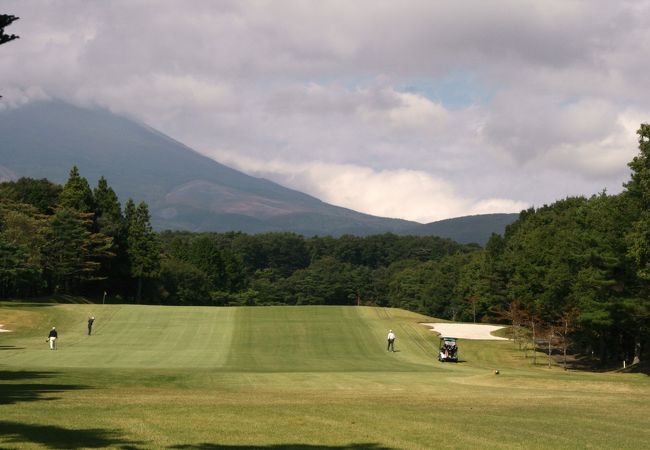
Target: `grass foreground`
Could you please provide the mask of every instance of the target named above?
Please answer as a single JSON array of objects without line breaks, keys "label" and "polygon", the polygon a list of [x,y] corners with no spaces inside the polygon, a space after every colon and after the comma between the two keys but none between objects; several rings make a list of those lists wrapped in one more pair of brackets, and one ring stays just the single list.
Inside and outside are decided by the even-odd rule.
[{"label": "grass foreground", "polygon": [[[0,323],[12,332],[0,334],[0,448],[245,449],[419,449],[442,448],[520,449],[527,448],[650,448],[650,378],[641,374],[565,372],[559,368],[532,367],[509,341],[460,341],[461,363],[443,364],[436,361],[437,336],[418,323],[432,319],[398,309],[359,307],[274,307],[218,308],[117,305],[64,305],[0,302]],[[59,329],[59,350],[50,351],[44,339],[52,325]],[[389,327],[397,332],[396,353],[386,352],[385,339]],[[87,336],[86,319],[92,313],[96,318],[92,336]]]}]

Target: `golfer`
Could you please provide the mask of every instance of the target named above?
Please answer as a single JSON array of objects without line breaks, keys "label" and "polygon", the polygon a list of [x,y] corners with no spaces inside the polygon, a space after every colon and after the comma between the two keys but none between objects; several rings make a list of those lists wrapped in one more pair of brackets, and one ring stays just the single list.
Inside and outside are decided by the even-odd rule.
[{"label": "golfer", "polygon": [[93,324],[95,319],[94,316],[90,316],[88,320],[88,335],[91,335],[92,329]]},{"label": "golfer", "polygon": [[394,334],[392,329],[390,329],[388,334],[387,337],[387,343],[388,343],[387,347],[387,351],[395,351],[394,348],[394,342],[396,338],[395,334]]},{"label": "golfer", "polygon": [[58,337],[58,334],[55,327],[52,327],[52,328],[49,333],[48,337],[49,345],[51,350],[56,350],[56,341]]}]

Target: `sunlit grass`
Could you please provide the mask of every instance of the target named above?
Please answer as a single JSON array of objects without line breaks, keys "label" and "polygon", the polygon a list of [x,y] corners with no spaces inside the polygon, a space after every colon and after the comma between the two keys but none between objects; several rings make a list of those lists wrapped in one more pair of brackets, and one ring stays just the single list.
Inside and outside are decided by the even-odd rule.
[{"label": "sunlit grass", "polygon": [[[5,306],[0,307],[0,323],[14,323],[15,332],[0,334],[0,448],[227,448],[266,447],[349,448],[355,443],[360,448],[641,448],[650,443],[650,383],[645,375],[578,373],[532,366],[510,341],[460,341],[462,363],[445,365],[436,361],[437,336],[419,323],[431,319],[401,310],[355,307],[181,308],[109,305]],[[43,337],[53,321],[61,331],[61,350],[48,351]],[[388,327],[397,331],[396,353],[386,352],[385,340]],[[86,318],[90,312],[98,318],[93,336],[87,337]]]}]

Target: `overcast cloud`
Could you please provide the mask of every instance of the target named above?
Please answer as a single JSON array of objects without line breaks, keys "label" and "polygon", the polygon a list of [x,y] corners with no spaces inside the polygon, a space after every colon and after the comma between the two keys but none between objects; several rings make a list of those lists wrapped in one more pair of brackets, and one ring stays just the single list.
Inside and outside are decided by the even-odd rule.
[{"label": "overcast cloud", "polygon": [[616,194],[630,175],[626,164],[637,153],[636,128],[650,119],[650,26],[650,1],[410,1],[162,1],[158,0],[90,1],[4,1],[1,12],[21,17],[5,31],[20,35],[20,39],[0,47],[0,87],[4,96],[0,108],[18,105],[33,99],[57,97],[83,105],[97,105],[137,118],[224,164],[316,196],[325,201],[367,213],[426,222],[476,213],[513,212],[573,195],[590,195],[603,190]]}]

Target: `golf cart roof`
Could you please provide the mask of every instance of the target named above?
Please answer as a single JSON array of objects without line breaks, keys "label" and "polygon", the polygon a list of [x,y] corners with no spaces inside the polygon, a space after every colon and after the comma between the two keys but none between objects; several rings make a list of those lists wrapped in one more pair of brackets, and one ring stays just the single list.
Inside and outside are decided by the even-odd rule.
[{"label": "golf cart roof", "polygon": [[442,336],[439,338],[445,341],[452,341],[454,342],[458,339],[454,337],[442,337]]}]

